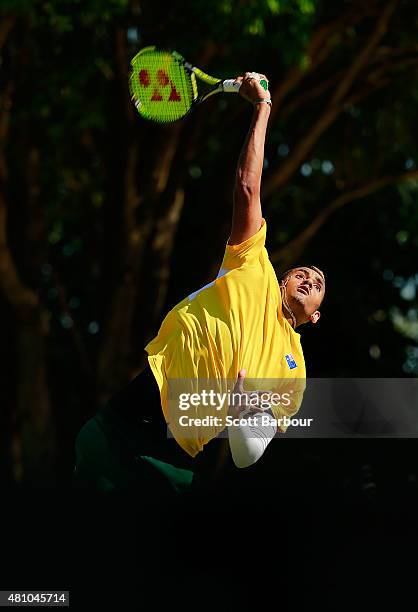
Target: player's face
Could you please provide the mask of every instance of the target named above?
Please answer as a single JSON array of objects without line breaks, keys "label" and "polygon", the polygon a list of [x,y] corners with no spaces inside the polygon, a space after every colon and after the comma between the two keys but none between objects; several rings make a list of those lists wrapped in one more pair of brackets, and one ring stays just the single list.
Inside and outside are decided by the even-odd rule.
[{"label": "player's face", "polygon": [[292,270],[285,279],[286,285],[286,297],[291,307],[301,324],[310,321],[314,323],[318,320],[320,315],[318,309],[324,297],[325,291],[325,284],[323,278],[315,271],[309,268],[302,267]]}]

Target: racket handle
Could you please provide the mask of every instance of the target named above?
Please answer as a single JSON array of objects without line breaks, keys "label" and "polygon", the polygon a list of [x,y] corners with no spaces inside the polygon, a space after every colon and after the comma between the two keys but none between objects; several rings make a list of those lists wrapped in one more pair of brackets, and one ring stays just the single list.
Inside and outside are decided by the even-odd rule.
[{"label": "racket handle", "polygon": [[223,81],[222,86],[223,91],[227,93],[238,93],[239,90],[241,85],[241,82],[236,82],[235,79],[228,79]]},{"label": "racket handle", "polygon": [[[228,79],[223,81],[222,86],[223,91],[227,93],[236,93],[240,90],[241,82],[237,82],[233,79]],[[268,87],[268,83],[265,79],[261,79],[260,83],[264,89],[265,90],[267,91]]]}]

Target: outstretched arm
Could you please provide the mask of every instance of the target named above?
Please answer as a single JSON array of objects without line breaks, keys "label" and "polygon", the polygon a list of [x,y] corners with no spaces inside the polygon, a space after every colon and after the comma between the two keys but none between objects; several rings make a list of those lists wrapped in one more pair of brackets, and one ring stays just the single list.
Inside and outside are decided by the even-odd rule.
[{"label": "outstretched arm", "polygon": [[[238,77],[242,82],[240,94],[254,105],[254,109],[250,128],[239,157],[235,184],[231,235],[228,241],[229,245],[240,244],[257,232],[261,225],[262,214],[260,196],[261,177],[263,168],[265,137],[271,106],[265,102],[256,102],[261,99],[270,99],[270,93],[264,90],[259,81],[249,76],[252,73],[246,73],[245,77]],[[263,74],[260,78],[265,78]]]}]

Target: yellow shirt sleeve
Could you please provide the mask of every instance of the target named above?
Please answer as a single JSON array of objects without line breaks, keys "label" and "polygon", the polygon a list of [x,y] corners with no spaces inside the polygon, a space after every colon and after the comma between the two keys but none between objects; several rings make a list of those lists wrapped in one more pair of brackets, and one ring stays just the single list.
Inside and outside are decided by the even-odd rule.
[{"label": "yellow shirt sleeve", "polygon": [[224,255],[221,267],[221,271],[227,271],[240,268],[244,266],[250,266],[255,264],[259,261],[265,246],[266,234],[266,223],[264,217],[262,220],[262,224],[258,232],[240,244],[234,245],[227,244]]}]

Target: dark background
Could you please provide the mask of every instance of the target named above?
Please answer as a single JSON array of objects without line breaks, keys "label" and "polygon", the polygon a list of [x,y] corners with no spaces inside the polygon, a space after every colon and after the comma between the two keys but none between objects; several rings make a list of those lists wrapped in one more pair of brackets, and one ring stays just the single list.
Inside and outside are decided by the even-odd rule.
[{"label": "dark background", "polygon": [[[418,12],[414,1],[221,0],[172,2],[129,0],[44,1],[2,0],[0,7],[0,352],[2,379],[0,390],[0,476],[5,494],[5,531],[23,545],[14,547],[16,566],[10,560],[8,576],[18,576],[18,567],[32,568],[35,587],[48,568],[61,588],[70,583],[72,561],[63,553],[43,567],[23,542],[69,541],[79,526],[74,515],[89,523],[67,489],[72,470],[74,437],[84,422],[143,367],[143,346],[154,336],[165,313],[183,297],[215,278],[230,229],[235,166],[251,116],[251,107],[239,97],[214,97],[185,119],[165,127],[142,121],[130,100],[128,88],[129,60],[141,48],[150,44],[173,48],[210,74],[226,78],[254,69],[269,76],[273,105],[266,146],[262,204],[268,224],[268,251],[279,273],[297,263],[313,263],[326,271],[327,291],[319,324],[301,331],[309,377],[410,377],[418,374],[417,256],[418,202],[417,137],[418,67]],[[417,456],[414,439],[283,440],[255,468],[227,476],[216,496],[216,516],[224,515],[218,550],[225,552],[226,525],[235,525],[243,506],[251,510],[249,522],[263,513],[275,527],[266,542],[288,541],[289,560],[283,570],[281,591],[302,592],[284,577],[309,576],[302,593],[308,602],[315,594],[349,592],[373,574],[381,579],[379,559],[402,557],[413,532],[417,495]],[[92,501],[86,515],[96,521],[96,505]]]}]

